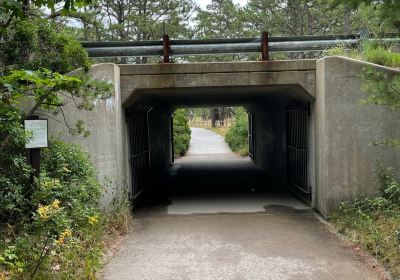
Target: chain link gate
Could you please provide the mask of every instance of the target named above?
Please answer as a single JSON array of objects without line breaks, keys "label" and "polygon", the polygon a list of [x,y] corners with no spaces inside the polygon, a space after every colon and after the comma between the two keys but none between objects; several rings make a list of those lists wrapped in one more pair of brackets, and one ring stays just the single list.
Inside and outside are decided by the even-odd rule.
[{"label": "chain link gate", "polygon": [[149,162],[149,152],[148,129],[148,113],[151,109],[151,107],[145,106],[139,106],[126,110],[126,117],[129,137],[130,145],[130,154],[129,159],[131,170],[131,187],[129,195],[130,199],[134,199],[139,196],[148,184]]},{"label": "chain link gate", "polygon": [[304,199],[310,201],[311,199],[311,189],[308,180],[308,130],[309,104],[298,102],[289,104],[286,108],[286,143],[287,165],[287,180],[289,185],[293,191]]}]

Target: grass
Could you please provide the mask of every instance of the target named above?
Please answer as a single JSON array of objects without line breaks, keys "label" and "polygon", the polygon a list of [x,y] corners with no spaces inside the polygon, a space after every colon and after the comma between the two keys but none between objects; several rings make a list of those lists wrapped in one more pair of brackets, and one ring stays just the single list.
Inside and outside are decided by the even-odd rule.
[{"label": "grass", "polygon": [[213,127],[209,128],[206,128],[224,137],[227,133],[229,131],[230,127]]},{"label": "grass", "polygon": [[[357,206],[343,205],[333,218],[333,221],[339,231],[351,242],[361,247],[366,250],[388,269],[395,279],[399,279],[400,275],[400,215],[400,208],[394,208],[389,212],[376,209],[366,211]],[[371,201],[366,203],[370,205]]]},{"label": "grass", "polygon": [[390,171],[380,171],[384,186],[381,193],[373,198],[360,199],[350,202],[343,202],[336,213],[332,216],[332,220],[338,231],[344,235],[349,241],[357,245],[367,251],[373,256],[390,272],[394,279],[400,279],[400,183],[394,178],[393,173]]},{"label": "grass", "polygon": [[369,43],[364,43],[361,50],[355,49],[347,49],[343,47],[337,47],[330,49],[326,51],[326,55],[331,56],[337,55],[340,56],[344,56],[373,63],[384,66],[395,68],[400,68],[400,53],[397,53],[390,50],[390,46],[385,45],[379,42],[367,42]]},{"label": "grass", "polygon": [[243,157],[248,156],[249,150],[248,144],[246,142],[246,144],[240,147],[235,153]]},{"label": "grass", "polygon": [[400,53],[396,53],[389,50],[383,46],[382,46],[375,44],[367,44],[364,49],[363,56],[366,61],[381,65],[395,68],[400,67]]}]

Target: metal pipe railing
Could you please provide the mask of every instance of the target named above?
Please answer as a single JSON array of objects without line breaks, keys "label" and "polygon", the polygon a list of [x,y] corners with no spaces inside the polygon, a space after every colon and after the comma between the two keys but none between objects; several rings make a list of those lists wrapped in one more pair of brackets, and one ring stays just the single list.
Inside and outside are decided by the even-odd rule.
[{"label": "metal pipe railing", "polygon": [[[164,56],[164,62],[169,62],[169,56],[203,55],[224,54],[263,53],[263,59],[268,60],[268,53],[281,52],[323,51],[323,50],[337,46],[350,47],[354,47],[358,45],[361,39],[358,34],[344,35],[308,36],[286,37],[270,37],[265,32],[262,38],[244,38],[222,39],[188,40],[171,40],[165,34],[162,41],[129,41],[99,42],[81,43],[85,47],[90,57],[143,57]],[[393,42],[400,42],[400,38],[387,38],[385,39],[368,39],[371,40],[381,40]]]}]

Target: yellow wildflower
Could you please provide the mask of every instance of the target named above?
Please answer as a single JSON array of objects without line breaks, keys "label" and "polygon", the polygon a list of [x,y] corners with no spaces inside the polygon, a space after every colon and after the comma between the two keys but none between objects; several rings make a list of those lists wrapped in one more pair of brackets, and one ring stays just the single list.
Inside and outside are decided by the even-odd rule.
[{"label": "yellow wildflower", "polygon": [[58,237],[60,238],[55,241],[56,245],[63,245],[64,243],[64,238],[60,237]]},{"label": "yellow wildflower", "polygon": [[72,231],[69,229],[65,229],[65,231],[63,233],[64,237],[71,237],[72,235]]},{"label": "yellow wildflower", "polygon": [[52,203],[51,205],[53,209],[59,209],[60,207],[59,208],[60,201],[57,199],[55,199]]},{"label": "yellow wildflower", "polygon": [[94,216],[89,216],[88,219],[89,224],[93,225],[97,223],[98,222],[98,218],[97,215],[92,215]]},{"label": "yellow wildflower", "polygon": [[69,229],[65,229],[64,232],[62,232],[59,236],[59,238],[55,241],[57,245],[62,245],[64,244],[65,238],[68,238],[72,237],[72,231]]},{"label": "yellow wildflower", "polygon": [[44,221],[48,220],[51,216],[60,210],[60,205],[59,207],[60,201],[57,199],[56,199],[49,205],[43,205],[39,204],[39,206],[37,212],[39,215],[40,219]]},{"label": "yellow wildflower", "polygon": [[37,211],[41,220],[45,220],[44,221],[48,219],[50,215],[50,206],[43,206],[39,204],[38,210]]}]

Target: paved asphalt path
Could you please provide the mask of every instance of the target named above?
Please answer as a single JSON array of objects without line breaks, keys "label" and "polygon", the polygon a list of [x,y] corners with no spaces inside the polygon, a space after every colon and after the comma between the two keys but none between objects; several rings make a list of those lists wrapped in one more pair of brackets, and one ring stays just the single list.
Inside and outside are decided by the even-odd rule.
[{"label": "paved asphalt path", "polygon": [[275,183],[247,158],[241,158],[230,152],[220,136],[206,129],[192,129],[192,140],[188,156],[177,160],[171,169],[170,180],[170,194],[168,203],[155,204],[140,208],[135,211],[133,230],[123,242],[120,249],[105,267],[102,276],[104,280],[122,280],[127,279],[150,280],[245,280],[269,279],[273,280],[332,279],[337,280],[380,279],[376,272],[360,257],[333,234],[310,208],[288,194],[274,187]]}]

